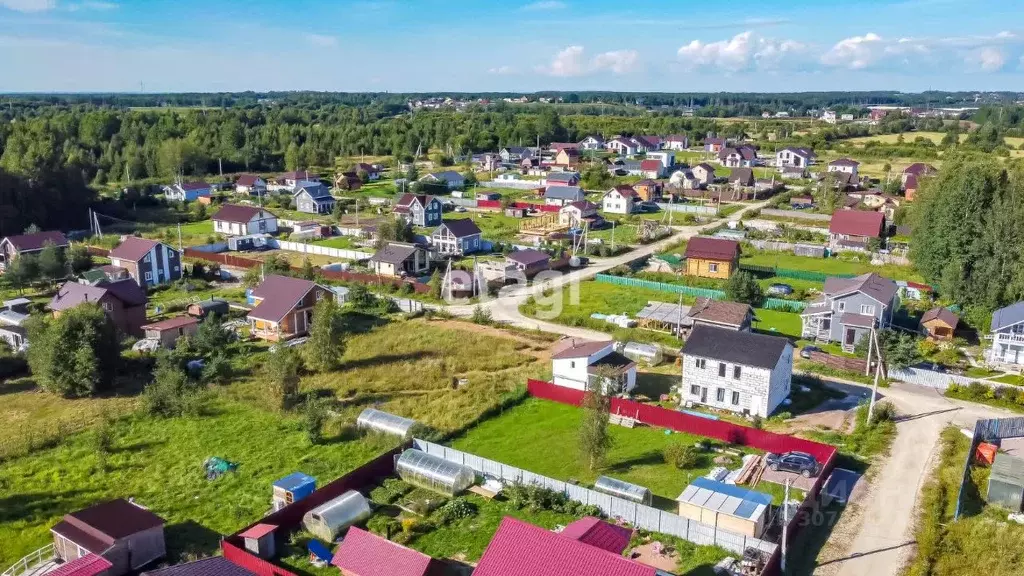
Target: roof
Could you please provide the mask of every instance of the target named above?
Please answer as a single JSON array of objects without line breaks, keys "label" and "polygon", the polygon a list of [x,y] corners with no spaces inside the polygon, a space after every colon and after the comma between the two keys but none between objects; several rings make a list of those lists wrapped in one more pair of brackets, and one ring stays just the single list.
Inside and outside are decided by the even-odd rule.
[{"label": "roof", "polygon": [[849,166],[856,167],[860,165],[860,162],[849,158],[840,158],[829,162],[829,166]]},{"label": "roof", "polygon": [[787,338],[737,331],[698,324],[694,328],[682,349],[683,354],[713,359],[738,364],[768,369],[773,369],[789,344]]},{"label": "roof", "polygon": [[410,257],[416,252],[417,248],[413,245],[399,244],[388,244],[380,249],[371,257],[371,261],[394,264],[400,264]]},{"label": "roof", "polygon": [[436,199],[431,196],[421,194],[419,195],[408,193],[401,196],[394,206],[399,207],[409,207],[417,200],[421,206],[425,207],[432,201]]},{"label": "roof", "polygon": [[425,177],[431,177],[437,180],[442,180],[446,182],[450,182],[464,180],[464,176],[456,171],[449,170],[445,171],[430,173]]},{"label": "roof", "polygon": [[627,548],[633,533],[631,528],[615,525],[592,516],[588,516],[567,525],[560,535],[619,555]]},{"label": "roof", "polygon": [[464,238],[473,235],[482,234],[481,230],[473,220],[468,218],[459,219],[444,220],[438,228],[439,231],[442,227],[448,229],[451,234],[458,238]]},{"label": "roof", "polygon": [[259,176],[250,174],[241,174],[236,180],[235,184],[239,186],[246,186],[250,187],[256,185],[257,181],[262,179]]},{"label": "roof", "polygon": [[662,168],[662,164],[659,160],[655,160],[645,160],[641,161],[640,166],[641,170],[648,171],[660,171]]},{"label": "roof", "polygon": [[277,525],[261,523],[259,523],[242,532],[238,536],[245,538],[258,539],[274,532],[278,527]]},{"label": "roof", "polygon": [[1024,322],[1024,300],[997,310],[993,314],[991,325],[991,331],[996,331],[1019,323]]},{"label": "roof", "polygon": [[558,154],[564,153],[568,156],[573,157],[578,157],[580,154],[576,144],[570,145],[565,145],[558,147]]},{"label": "roof", "polygon": [[125,279],[120,281],[92,286],[70,281],[62,285],[51,299],[48,305],[49,309],[56,311],[66,310],[84,303],[96,303],[109,293],[111,295],[130,307],[142,305],[148,301],[145,291],[132,279]]},{"label": "roof", "polygon": [[697,258],[717,260],[730,261],[738,257],[740,252],[740,247],[738,242],[731,240],[719,238],[697,236],[692,238],[688,242],[684,256],[687,258]]},{"label": "roof", "polygon": [[613,351],[598,359],[588,365],[588,373],[594,374],[604,369],[608,369],[620,374],[636,366],[633,360],[618,352]]},{"label": "roof", "polygon": [[159,241],[132,236],[128,236],[116,247],[108,254],[112,258],[124,259],[136,262],[140,260],[151,250],[160,243]]},{"label": "roof", "polygon": [[552,359],[565,359],[587,357],[608,347],[614,344],[612,341],[591,341],[573,338],[565,338],[555,343]]},{"label": "roof", "polygon": [[936,307],[927,311],[922,315],[921,322],[922,324],[929,321],[938,320],[944,323],[951,328],[955,328],[959,322],[959,318],[956,314],[944,307]]},{"label": "roof", "polygon": [[253,572],[234,564],[222,556],[212,557],[165,568],[144,572],[144,576],[256,576]]},{"label": "roof", "polygon": [[236,223],[248,223],[255,217],[260,214],[263,209],[259,207],[233,204],[224,204],[212,217],[213,220],[217,220]]},{"label": "roof", "polygon": [[325,201],[333,201],[334,199],[328,187],[320,183],[307,183],[298,187],[295,192],[296,196],[304,191],[316,202]]},{"label": "roof", "polygon": [[689,311],[688,316],[702,321],[738,327],[742,325],[752,310],[748,304],[736,302],[724,301],[707,298],[697,298],[694,304]]},{"label": "roof", "polygon": [[630,185],[617,185],[611,190],[609,190],[609,194],[613,190],[617,192],[624,197],[631,197],[635,198],[639,196],[638,192]]},{"label": "roof", "polygon": [[918,186],[917,176],[913,174],[908,174],[904,181],[904,190],[908,189],[917,190]]},{"label": "roof", "polygon": [[60,565],[53,570],[46,573],[50,576],[97,576],[113,566],[111,562],[95,553],[91,553]]},{"label": "roof", "polygon": [[276,322],[288,314],[305,295],[316,286],[315,282],[303,279],[277,275],[267,275],[263,281],[252,290],[251,296],[263,299],[255,308],[248,313],[249,317]]},{"label": "roof", "polygon": [[544,194],[545,198],[567,200],[576,200],[584,197],[584,193],[580,187],[576,186],[566,186],[556,185],[554,186],[548,186]]},{"label": "roof", "polygon": [[582,212],[587,212],[597,210],[598,206],[595,204],[586,200],[579,200],[566,204],[561,210],[571,207],[575,208]]},{"label": "roof", "polygon": [[657,186],[658,184],[657,182],[651,179],[643,179],[634,183],[634,187],[646,187]]},{"label": "roof", "polygon": [[754,180],[754,176],[752,168],[747,167],[733,168],[729,177],[729,183],[740,182],[750,182]]},{"label": "roof", "polygon": [[678,304],[653,301],[648,301],[647,305],[640,311],[635,316],[640,319],[647,319],[667,323],[674,325],[691,325],[693,320],[689,318],[690,306],[681,306]]},{"label": "roof", "polygon": [[705,144],[717,144],[724,145],[728,142],[726,138],[714,137],[708,137],[704,139]]},{"label": "roof", "polygon": [[512,252],[506,255],[506,258],[528,267],[540,263],[550,261],[550,256],[542,251],[531,249],[525,249]]},{"label": "roof", "polygon": [[667,142],[681,142],[688,141],[687,135],[683,134],[673,134],[666,137],[665,140]]},{"label": "roof", "polygon": [[18,252],[41,250],[46,243],[51,243],[57,246],[68,246],[68,241],[64,234],[58,231],[43,231],[39,232],[5,237]]},{"label": "roof", "polygon": [[273,486],[288,491],[293,491],[296,489],[311,483],[315,483],[315,479],[311,476],[300,472],[295,472],[278,480],[273,482]]},{"label": "roof", "polygon": [[179,316],[148,324],[141,326],[142,330],[156,330],[161,331],[166,330],[170,330],[190,325],[194,325],[199,323],[199,319],[189,316]]},{"label": "roof", "polygon": [[935,167],[925,163],[918,162],[910,165],[903,170],[903,174],[918,176],[928,175],[936,173],[938,171]]},{"label": "roof", "polygon": [[784,151],[788,151],[794,154],[799,155],[805,157],[809,157],[816,156],[812,149],[807,148],[803,147],[787,147],[780,150],[780,152]]},{"label": "roof", "polygon": [[149,511],[122,498],[101,503],[70,514],[65,515],[64,520],[54,527],[54,531],[64,534],[57,529],[63,525],[69,525],[80,530],[90,529],[98,540],[106,540],[107,546],[115,541],[165,524],[164,519]]},{"label": "roof", "polygon": [[176,184],[179,188],[186,191],[201,190],[209,189],[211,186],[210,184],[203,182],[186,182],[184,183]]},{"label": "roof", "polygon": [[568,182],[578,178],[578,174],[574,172],[558,171],[560,172],[552,172],[547,175],[545,180],[552,181],[560,181]]},{"label": "roof", "polygon": [[872,328],[875,324],[875,318],[872,316],[847,312],[840,315],[837,322],[841,325],[853,326],[865,328]]},{"label": "roof", "polygon": [[621,556],[510,517],[505,517],[473,572],[474,576],[587,576],[655,576],[655,568],[634,562]]},{"label": "roof", "polygon": [[709,172],[713,175],[715,170],[713,166],[706,162],[702,162],[694,166],[692,169],[701,168]]},{"label": "roof", "polygon": [[702,477],[700,477],[691,482],[676,500],[728,515],[749,520],[758,520],[772,504],[772,499],[770,495],[745,489],[738,486],[732,485]]},{"label": "roof", "polygon": [[900,287],[894,281],[874,273],[869,273],[852,278],[828,277],[824,283],[823,292],[833,296],[859,291],[884,304],[889,303]]},{"label": "roof", "polygon": [[830,221],[829,229],[830,233],[875,238],[879,237],[884,223],[884,214],[880,212],[853,210],[839,210],[834,212]]},{"label": "roof", "polygon": [[284,173],[279,176],[278,179],[285,180],[301,180],[316,181],[320,179],[320,175],[304,170],[297,170]]},{"label": "roof", "polygon": [[348,531],[331,560],[331,564],[341,569],[344,574],[355,576],[423,576],[429,572],[433,561],[431,557],[400,545],[354,526]]}]

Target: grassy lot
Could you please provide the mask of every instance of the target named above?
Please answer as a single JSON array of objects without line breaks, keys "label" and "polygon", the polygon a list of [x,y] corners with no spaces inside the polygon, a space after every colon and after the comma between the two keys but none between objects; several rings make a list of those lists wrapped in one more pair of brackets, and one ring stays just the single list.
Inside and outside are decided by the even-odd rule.
[{"label": "grassy lot", "polygon": [[867,262],[836,257],[828,258],[816,258],[800,256],[784,252],[770,252],[750,249],[744,252],[741,258],[741,264],[760,266],[771,266],[785,269],[802,270],[827,274],[849,274],[856,275],[873,272],[892,279],[919,282],[924,282],[924,278],[912,267],[889,264],[880,266],[874,266]]},{"label": "grassy lot", "polygon": [[[632,277],[670,284],[724,290],[727,284],[727,280],[689,276],[666,272],[647,272],[643,271],[637,273]],[[786,299],[806,299],[811,296],[810,291],[820,291],[824,283],[807,280],[800,280],[776,276],[764,278],[758,278],[757,282],[765,292],[773,284],[786,284],[793,288],[794,293]]]},{"label": "grassy lot", "polygon": [[341,236],[337,236],[335,237],[325,238],[313,241],[310,243],[315,245],[340,249],[358,250],[367,251],[367,249],[358,245],[351,237]]},{"label": "grassy lot", "polygon": [[[937,145],[941,143],[945,135],[943,132],[911,132],[899,134],[885,134],[853,138],[844,141],[852,144],[862,146],[868,142],[875,141],[884,144],[896,144],[901,136],[906,143],[912,143],[918,138],[924,138],[931,141]],[[966,140],[968,134],[959,134],[960,141]]]},{"label": "grassy lot", "polygon": [[[240,284],[221,284],[213,285],[202,282],[196,282],[193,289],[187,289],[178,284],[169,285],[164,288],[149,292],[149,307],[159,305],[165,308],[169,305],[208,299],[216,297],[230,301],[239,302],[244,301],[245,295],[244,287]],[[190,282],[189,286],[194,286]]]}]

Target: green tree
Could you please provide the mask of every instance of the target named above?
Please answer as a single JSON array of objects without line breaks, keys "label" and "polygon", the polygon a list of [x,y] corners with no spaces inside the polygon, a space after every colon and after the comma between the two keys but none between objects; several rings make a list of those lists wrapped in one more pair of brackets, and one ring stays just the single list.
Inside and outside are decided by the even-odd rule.
[{"label": "green tree", "polygon": [[313,316],[309,339],[303,347],[306,366],[314,372],[327,372],[333,370],[339,365],[344,349],[341,324],[337,306],[332,298],[325,297],[317,302],[313,310]]},{"label": "green tree", "polygon": [[438,299],[442,298],[443,279],[438,269],[435,269],[432,274],[428,283],[430,290],[430,295],[434,298]]},{"label": "green tree", "polygon": [[755,307],[759,306],[763,301],[763,292],[755,277],[751,273],[741,270],[734,273],[727,282],[725,288],[726,297],[732,301],[745,303]]},{"label": "green tree", "polygon": [[613,443],[608,431],[610,410],[610,400],[605,394],[603,388],[603,379],[596,375],[585,395],[582,406],[583,416],[578,434],[580,456],[591,471],[596,470],[602,463],[608,450]]},{"label": "green tree", "polygon": [[301,269],[299,273],[299,277],[310,281],[315,280],[317,271],[308,257],[308,256],[304,258],[303,263]]},{"label": "green tree", "polygon": [[68,260],[72,273],[78,274],[87,270],[91,269],[93,265],[92,256],[84,244],[75,244],[70,249],[68,255]]},{"label": "green tree", "polygon": [[23,292],[24,288],[29,286],[40,277],[40,270],[38,258],[35,254],[24,254],[15,258],[7,268],[4,276],[11,285],[19,290],[19,294]]},{"label": "green tree", "polygon": [[301,358],[294,347],[286,346],[279,346],[270,356],[264,364],[264,370],[265,376],[269,383],[273,385],[279,397],[281,408],[287,409],[293,406],[298,396],[300,379],[299,372],[301,365]]},{"label": "green tree", "polygon": [[38,383],[46,390],[67,397],[82,397],[92,395],[110,388],[115,373],[120,364],[120,348],[115,328],[98,304],[84,304],[64,311],[56,318],[41,318],[29,325],[28,339],[32,343],[28,350],[29,366]]},{"label": "green tree", "polygon": [[305,402],[304,416],[304,420],[303,424],[310,444],[314,445],[321,444],[323,437],[323,429],[327,419],[327,407],[324,400],[317,398],[310,398]]},{"label": "green tree", "polygon": [[390,242],[411,242],[414,238],[414,232],[411,223],[397,216],[392,218],[383,218],[378,222],[376,231],[377,237],[375,245],[377,249],[383,248]]},{"label": "green tree", "polygon": [[39,254],[39,267],[41,275],[48,280],[55,281],[66,277],[68,272],[68,266],[63,248],[59,248],[51,242],[47,242]]}]

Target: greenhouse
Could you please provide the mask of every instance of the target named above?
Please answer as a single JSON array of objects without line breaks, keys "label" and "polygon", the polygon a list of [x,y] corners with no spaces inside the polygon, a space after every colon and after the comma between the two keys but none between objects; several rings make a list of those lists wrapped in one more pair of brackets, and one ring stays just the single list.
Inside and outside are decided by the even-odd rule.
[{"label": "greenhouse", "polygon": [[303,525],[311,534],[324,541],[329,542],[333,541],[340,531],[352,525],[360,522],[370,517],[371,511],[368,500],[357,491],[351,490],[338,497],[306,513],[303,518]]},{"label": "greenhouse", "polygon": [[594,487],[595,491],[604,493],[634,502],[643,504],[650,505],[652,501],[652,493],[648,488],[609,477],[605,476],[599,476],[595,482]]},{"label": "greenhouse", "polygon": [[439,457],[414,449],[407,449],[402,453],[397,462],[396,469],[399,477],[409,484],[450,496],[457,495],[472,486],[476,480],[476,474],[470,467],[445,460]]},{"label": "greenhouse", "polygon": [[413,434],[418,426],[418,422],[414,420],[402,417],[382,411],[371,408],[364,409],[357,419],[357,428],[361,430],[377,432],[397,436],[406,439],[410,438]]},{"label": "greenhouse", "polygon": [[653,345],[644,344],[636,342],[629,342],[623,347],[622,354],[635,362],[642,362],[652,366],[660,364],[663,360],[663,354],[661,348]]}]

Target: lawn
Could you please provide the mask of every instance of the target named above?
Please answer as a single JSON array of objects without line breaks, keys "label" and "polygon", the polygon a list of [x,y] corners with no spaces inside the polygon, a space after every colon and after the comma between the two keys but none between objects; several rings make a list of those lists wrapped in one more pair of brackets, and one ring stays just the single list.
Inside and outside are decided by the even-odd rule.
[{"label": "lawn", "polygon": [[324,238],[310,242],[312,245],[341,249],[366,251],[371,249],[359,246],[351,237],[343,236],[335,236],[337,237]]},{"label": "lawn", "polygon": [[[945,135],[943,132],[923,132],[910,132],[899,134],[884,134],[869,136],[852,138],[844,141],[851,144],[858,145],[863,145],[869,142],[874,141],[884,144],[896,144],[902,136],[905,143],[912,143],[918,138],[924,138],[931,141],[937,145],[941,143]],[[968,134],[960,134],[959,138],[962,141],[966,140]]]},{"label": "lawn", "polygon": [[830,275],[835,274],[843,274],[858,275],[873,272],[894,280],[903,280],[924,283],[924,278],[913,267],[890,264],[875,266],[863,261],[838,257],[824,258],[818,258],[799,256],[785,252],[771,252],[752,249],[747,249],[741,257],[741,265],[768,266],[786,269],[816,272]]}]

